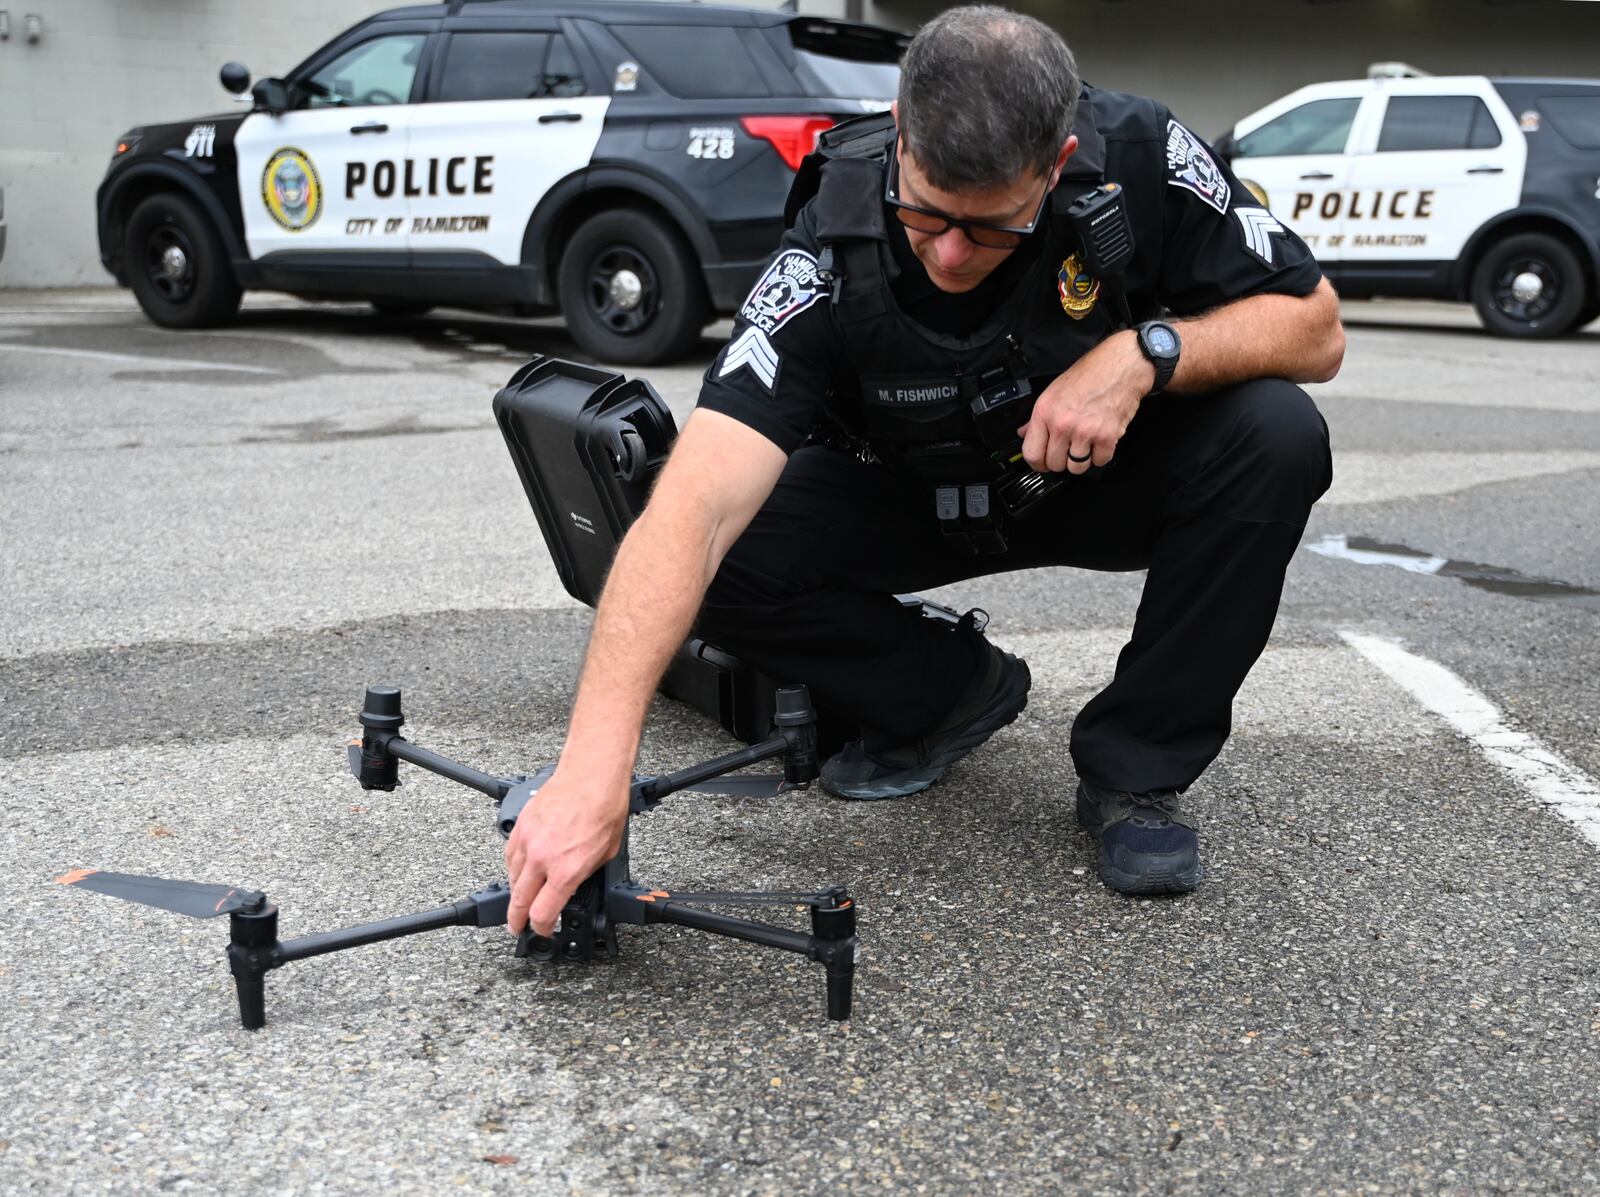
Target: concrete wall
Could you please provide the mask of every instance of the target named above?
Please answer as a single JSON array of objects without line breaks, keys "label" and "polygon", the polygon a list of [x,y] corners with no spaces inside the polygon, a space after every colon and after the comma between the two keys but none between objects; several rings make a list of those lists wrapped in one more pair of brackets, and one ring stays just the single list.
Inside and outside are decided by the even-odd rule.
[{"label": "concrete wall", "polygon": [[[1571,0],[1205,0],[1006,0],[1008,6],[1032,13],[1061,32],[1075,52],[1084,76],[1098,85],[1157,97],[1204,137],[1213,138],[1239,118],[1307,82],[1364,77],[1369,63],[1402,60],[1435,74],[1514,74],[1600,77],[1600,3]],[[921,0],[878,0],[867,8],[868,19],[909,31],[949,5]]]},{"label": "concrete wall", "polygon": [[[217,70],[228,58],[241,60],[258,76],[284,73],[328,38],[387,5],[386,0],[276,0],[270,5],[240,0],[0,0],[12,26],[9,39],[0,42],[0,188],[4,188],[9,239],[0,270],[0,286],[38,286],[109,282],[98,261],[93,198],[117,135],[134,124],[184,119],[229,109],[233,102],[216,81]],[[1157,95],[1208,137],[1274,97],[1312,80],[1360,76],[1372,60],[1403,59],[1435,72],[1600,75],[1600,3],[1553,0],[1490,4],[1483,0],[1211,0],[1011,0],[1063,31],[1088,77],[1102,85]],[[880,0],[864,5],[866,19],[911,29],[944,6],[924,0]],[[802,11],[838,16],[857,7],[853,0],[801,0]],[[43,38],[30,46],[23,31],[28,12],[43,17]]]},{"label": "concrete wall", "polygon": [[[105,172],[116,137],[133,125],[181,120],[234,109],[235,100],[217,82],[219,66],[231,59],[245,62],[255,78],[283,74],[333,36],[374,12],[400,5],[403,0],[121,0],[0,0],[0,9],[9,13],[11,36],[0,43],[0,186],[4,191],[8,242],[0,267],[0,286],[27,287],[111,283],[98,258],[93,194]],[[802,11],[832,16],[843,15],[845,0],[803,0]],[[30,12],[43,18],[43,36],[37,44],[27,43],[23,18]],[[780,0],[751,0],[754,7],[776,7]]]},{"label": "concrete wall", "polygon": [[[231,58],[243,61],[257,77],[285,72],[330,37],[384,5],[373,0],[277,0],[270,5],[224,0],[0,0],[10,17],[11,36],[0,44],[0,187],[4,187],[8,242],[0,270],[0,284],[15,287],[111,282],[98,260],[93,193],[105,172],[116,137],[130,127],[230,110],[235,102],[216,80],[220,65]],[[29,45],[22,27],[26,12],[43,17],[43,37]]]}]

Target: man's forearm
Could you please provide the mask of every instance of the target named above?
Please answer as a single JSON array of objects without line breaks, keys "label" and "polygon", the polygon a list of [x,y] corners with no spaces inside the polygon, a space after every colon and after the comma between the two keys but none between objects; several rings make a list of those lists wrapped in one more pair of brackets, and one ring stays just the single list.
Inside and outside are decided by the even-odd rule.
[{"label": "man's forearm", "polygon": [[1328,381],[1337,373],[1342,361],[1345,341],[1336,296],[1326,280],[1307,297],[1270,294],[1247,297],[1193,319],[1174,322],[1183,342],[1178,370],[1165,390],[1179,392],[1202,392],[1257,378],[1276,377],[1299,383]]},{"label": "man's forearm", "polygon": [[638,748],[642,725],[657,683],[692,626],[715,564],[709,560],[711,539],[705,524],[689,510],[647,508],[621,544],[598,607],[561,763],[615,779],[629,776]]}]

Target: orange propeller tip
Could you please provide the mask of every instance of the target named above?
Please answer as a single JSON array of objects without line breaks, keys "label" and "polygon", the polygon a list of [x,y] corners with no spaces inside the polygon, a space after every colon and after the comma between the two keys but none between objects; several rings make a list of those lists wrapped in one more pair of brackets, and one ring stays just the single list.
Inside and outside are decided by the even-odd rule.
[{"label": "orange propeller tip", "polygon": [[79,868],[68,872],[54,879],[55,883],[67,885],[74,885],[99,871],[95,869]]}]

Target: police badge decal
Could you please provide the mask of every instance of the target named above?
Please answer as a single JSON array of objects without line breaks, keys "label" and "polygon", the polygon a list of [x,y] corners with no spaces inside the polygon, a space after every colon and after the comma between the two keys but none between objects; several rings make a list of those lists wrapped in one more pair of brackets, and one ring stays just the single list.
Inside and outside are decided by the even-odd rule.
[{"label": "police badge decal", "polygon": [[1057,291],[1063,310],[1074,320],[1082,320],[1093,310],[1100,293],[1100,281],[1087,273],[1078,254],[1074,253],[1063,261],[1057,277]]},{"label": "police badge decal", "polygon": [[781,325],[807,308],[825,293],[816,258],[801,250],[790,250],[781,254],[771,265],[757,283],[739,312],[740,318],[770,334],[776,332]]},{"label": "police badge decal", "polygon": [[1226,214],[1232,187],[1202,142],[1175,120],[1169,120],[1166,153],[1169,184],[1192,191],[1222,214]]}]

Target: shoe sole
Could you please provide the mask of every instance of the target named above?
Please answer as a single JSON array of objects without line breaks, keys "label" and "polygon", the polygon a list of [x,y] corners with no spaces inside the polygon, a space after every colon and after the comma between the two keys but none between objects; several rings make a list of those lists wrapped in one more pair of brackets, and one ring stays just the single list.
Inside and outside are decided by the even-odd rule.
[{"label": "shoe sole", "polygon": [[1203,867],[1196,851],[1166,854],[1142,854],[1135,856],[1135,867],[1130,869],[1119,868],[1103,846],[1097,859],[1097,872],[1103,883],[1119,893],[1139,896],[1188,893],[1197,889],[1203,877]]},{"label": "shoe sole", "polygon": [[897,780],[837,788],[824,777],[820,778],[823,789],[837,798],[855,801],[877,801],[907,796],[924,790],[938,780],[949,767],[973,751],[998,731],[1012,723],[1026,707],[1031,684],[1031,672],[1026,662],[1005,653],[1007,673],[991,707],[980,713],[964,732],[941,749],[928,764],[913,772],[897,774]]},{"label": "shoe sole", "polygon": [[[1104,884],[1119,893],[1142,896],[1187,893],[1196,890],[1205,874],[1197,850],[1159,854],[1124,854],[1123,861],[1133,867],[1121,867],[1102,844],[1097,859],[1097,873]],[[1084,793],[1080,788],[1076,807],[1077,819],[1084,830],[1098,841],[1104,826],[1085,811],[1096,809],[1086,801]]]}]

